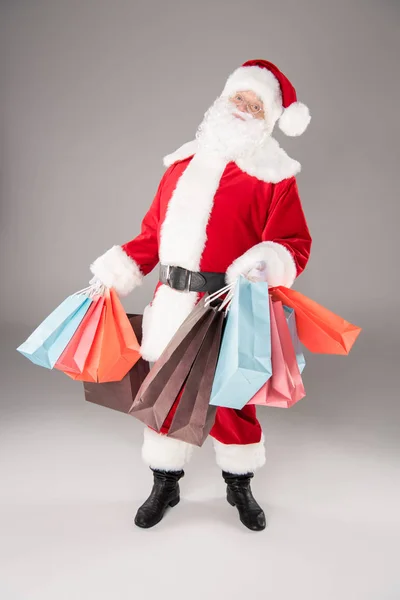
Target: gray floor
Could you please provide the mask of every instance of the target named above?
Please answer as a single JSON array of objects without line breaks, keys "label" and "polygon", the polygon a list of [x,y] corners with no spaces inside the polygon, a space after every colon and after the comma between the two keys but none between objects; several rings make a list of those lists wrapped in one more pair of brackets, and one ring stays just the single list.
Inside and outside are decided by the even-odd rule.
[{"label": "gray floor", "polygon": [[263,533],[248,532],[239,522],[235,510],[224,501],[224,486],[214,460],[210,441],[196,453],[182,483],[182,500],[155,529],[142,531],[133,526],[134,511],[150,489],[151,477],[140,457],[142,426],[134,418],[85,403],[80,385],[61,374],[33,366],[13,350],[24,338],[26,331],[4,331],[2,337],[1,382],[0,517],[0,600],[122,600],[134,598],[215,599],[270,598],[274,600],[399,600],[399,441],[395,407],[399,399],[390,348],[378,350],[366,340],[348,358],[310,356],[304,377],[308,396],[290,410],[272,409],[259,410],[267,442],[267,465],[254,480],[253,491],[268,515],[269,525]]}]

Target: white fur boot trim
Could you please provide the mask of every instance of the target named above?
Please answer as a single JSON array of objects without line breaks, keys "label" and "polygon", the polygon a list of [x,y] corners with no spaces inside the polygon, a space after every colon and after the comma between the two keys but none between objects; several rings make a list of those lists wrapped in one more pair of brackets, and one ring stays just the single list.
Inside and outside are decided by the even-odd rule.
[{"label": "white fur boot trim", "polygon": [[170,471],[177,471],[182,470],[184,466],[190,459],[193,452],[194,446],[185,442],[171,438],[163,434],[158,433],[146,426],[144,433],[144,442],[142,448],[142,457],[144,462],[150,467],[156,469]]},{"label": "white fur boot trim", "polygon": [[214,438],[213,442],[216,455],[216,461],[218,466],[224,471],[235,474],[245,474],[250,472],[254,472],[265,464],[266,459],[265,455],[264,434],[259,442],[250,444],[223,444]]}]

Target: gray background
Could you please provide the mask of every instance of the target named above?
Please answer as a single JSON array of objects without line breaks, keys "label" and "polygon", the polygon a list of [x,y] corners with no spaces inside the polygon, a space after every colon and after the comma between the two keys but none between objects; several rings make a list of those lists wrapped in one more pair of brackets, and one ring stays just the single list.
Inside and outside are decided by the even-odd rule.
[{"label": "gray background", "polygon": [[[3,0],[1,7],[1,163],[0,262],[1,276],[0,599],[113,599],[162,597],[180,599],[260,597],[357,600],[394,600],[400,597],[396,551],[399,539],[399,366],[398,187],[399,88],[398,73],[400,6],[395,0],[279,1],[130,2],[119,0]],[[364,329],[349,357],[309,355],[304,378],[308,396],[290,410],[268,409],[259,411],[266,438],[267,464],[252,486],[269,519],[269,526],[261,535],[246,531],[223,499],[224,489],[209,441],[197,452],[182,484],[182,501],[154,531],[140,531],[132,526],[133,513],[146,496],[152,479],[140,458],[142,425],[133,419],[83,402],[82,386],[57,373],[34,367],[14,349],[64,297],[88,284],[90,262],[109,247],[134,238],[163,173],[162,156],[192,138],[205,110],[221,91],[228,74],[247,59],[262,57],[276,63],[296,86],[299,99],[309,105],[313,117],[308,132],[295,140],[274,132],[289,154],[303,163],[298,185],[314,242],[309,266],[294,287]],[[156,271],[124,303],[128,310],[140,312],[150,299],[157,276]]]}]

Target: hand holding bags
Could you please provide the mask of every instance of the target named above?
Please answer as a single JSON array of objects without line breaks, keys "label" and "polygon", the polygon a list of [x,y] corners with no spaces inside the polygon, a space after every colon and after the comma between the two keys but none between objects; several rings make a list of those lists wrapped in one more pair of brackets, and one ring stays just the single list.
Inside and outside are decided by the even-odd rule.
[{"label": "hand holding bags", "polygon": [[297,291],[290,288],[281,286],[270,289],[273,300],[279,300],[284,304],[295,310],[298,333],[300,340],[309,351],[319,353],[348,355],[356,339],[361,331],[361,328],[350,323],[340,317]]},{"label": "hand holding bags", "polygon": [[120,381],[140,358],[140,347],[135,335],[116,292],[99,285],[94,284],[81,292],[71,295],[54,311],[42,323],[17,350],[26,356],[34,363],[50,369],[55,368],[62,371],[73,379],[99,382]]}]

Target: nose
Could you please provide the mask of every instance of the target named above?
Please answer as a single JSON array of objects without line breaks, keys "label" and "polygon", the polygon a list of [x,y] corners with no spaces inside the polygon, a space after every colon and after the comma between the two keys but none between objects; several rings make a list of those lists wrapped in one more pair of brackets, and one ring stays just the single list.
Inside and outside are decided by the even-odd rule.
[{"label": "nose", "polygon": [[243,100],[237,103],[237,106],[243,108],[244,106],[244,111],[247,111],[248,109],[248,105],[247,101],[243,99]]}]

